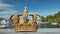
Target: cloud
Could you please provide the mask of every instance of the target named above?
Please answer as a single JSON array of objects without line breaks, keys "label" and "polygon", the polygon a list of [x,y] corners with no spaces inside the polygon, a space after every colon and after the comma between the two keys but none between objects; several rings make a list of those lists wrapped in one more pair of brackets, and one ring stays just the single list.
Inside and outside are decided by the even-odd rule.
[{"label": "cloud", "polygon": [[9,8],[13,8],[14,6],[15,5],[8,4],[3,2],[6,0],[0,0],[0,10],[4,9],[4,10]]},{"label": "cloud", "polygon": [[[19,12],[19,11],[13,9],[11,9],[15,7],[13,6],[15,5],[7,4],[3,2],[5,0],[0,0],[0,17],[3,18],[8,18],[13,14],[15,14]],[[4,11],[1,11],[2,10]]]},{"label": "cloud", "polygon": [[0,3],[3,3],[1,2],[5,0],[0,0]]},{"label": "cloud", "polygon": [[20,11],[17,11],[12,9],[8,9],[10,10],[5,10],[1,12],[0,13],[0,17],[3,18],[9,18],[11,15],[16,14]]},{"label": "cloud", "polygon": [[14,7],[12,5],[8,4],[6,4],[0,3],[0,7]]},{"label": "cloud", "polygon": [[18,12],[18,11],[10,9],[8,10],[7,10],[0,12],[0,15],[10,14],[14,14]]},{"label": "cloud", "polygon": [[15,7],[13,5],[7,4],[0,3],[0,10],[10,8]]},{"label": "cloud", "polygon": [[13,14],[15,14],[19,12],[20,11],[12,10],[14,9],[10,9],[6,10],[0,12],[0,17],[4,18],[8,18]]}]

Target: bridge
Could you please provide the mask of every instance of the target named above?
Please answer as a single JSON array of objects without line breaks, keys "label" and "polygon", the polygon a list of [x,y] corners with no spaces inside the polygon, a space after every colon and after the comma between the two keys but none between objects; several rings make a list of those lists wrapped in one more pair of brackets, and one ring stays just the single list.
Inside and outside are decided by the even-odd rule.
[{"label": "bridge", "polygon": [[60,34],[60,28],[41,28],[36,31],[38,32],[15,32],[14,29],[10,29],[6,28],[8,29],[0,29],[0,34]]}]

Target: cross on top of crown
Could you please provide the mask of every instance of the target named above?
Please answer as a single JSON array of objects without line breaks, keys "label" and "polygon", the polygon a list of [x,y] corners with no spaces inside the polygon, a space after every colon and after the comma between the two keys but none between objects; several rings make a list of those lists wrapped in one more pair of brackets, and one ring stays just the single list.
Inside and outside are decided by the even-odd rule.
[{"label": "cross on top of crown", "polygon": [[25,5],[24,9],[26,10],[27,8]]}]

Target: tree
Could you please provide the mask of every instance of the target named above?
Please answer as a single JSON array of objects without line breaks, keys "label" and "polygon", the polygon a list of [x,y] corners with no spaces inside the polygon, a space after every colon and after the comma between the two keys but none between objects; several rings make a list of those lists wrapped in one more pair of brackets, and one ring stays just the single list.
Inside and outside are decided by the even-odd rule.
[{"label": "tree", "polygon": [[42,15],[41,17],[41,21],[44,22],[45,22],[45,19]]},{"label": "tree", "polygon": [[54,14],[54,19],[56,19],[56,22],[59,23],[60,23],[60,10],[58,13]]},{"label": "tree", "polygon": [[54,16],[50,15],[46,17],[46,21],[50,23],[54,22],[53,21],[53,17]]},{"label": "tree", "polygon": [[4,19],[2,18],[0,18],[0,21]]}]

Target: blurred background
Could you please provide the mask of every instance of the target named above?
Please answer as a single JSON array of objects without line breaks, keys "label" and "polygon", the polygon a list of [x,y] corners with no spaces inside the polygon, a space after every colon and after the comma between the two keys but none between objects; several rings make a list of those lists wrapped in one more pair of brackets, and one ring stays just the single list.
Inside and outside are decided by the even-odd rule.
[{"label": "blurred background", "polygon": [[[43,28],[60,28],[60,0],[0,0],[0,28],[13,28],[12,24],[9,22],[9,19],[11,15],[16,14],[22,14],[24,9],[24,6],[28,6],[27,7],[29,14],[37,14],[41,15],[41,19],[40,17],[41,21],[39,21],[41,22],[37,21],[38,25],[38,28],[36,29]],[[38,19],[39,19],[39,18],[38,17]]]}]

